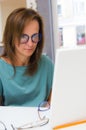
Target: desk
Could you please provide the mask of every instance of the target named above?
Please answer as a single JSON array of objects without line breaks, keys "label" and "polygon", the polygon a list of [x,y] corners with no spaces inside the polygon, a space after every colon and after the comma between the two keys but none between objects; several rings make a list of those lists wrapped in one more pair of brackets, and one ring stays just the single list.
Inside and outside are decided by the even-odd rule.
[{"label": "desk", "polygon": [[[9,129],[6,130],[12,130],[11,126],[9,125],[12,124],[15,126],[20,126],[24,124],[26,124],[30,122],[35,122],[33,121],[39,120],[38,114],[37,112],[37,108],[33,107],[5,107],[1,106],[0,109],[0,121],[2,121],[7,125],[5,126]],[[58,129],[61,130],[86,130],[86,124],[81,124],[83,125],[79,125],[75,126],[62,129]],[[40,127],[38,127],[31,129],[26,129],[29,130],[52,130],[50,121],[48,124]],[[50,110],[46,112],[44,114],[46,113],[46,116],[50,118]]]},{"label": "desk", "polygon": [[[37,109],[38,108],[32,107],[5,107],[1,106],[0,109],[0,121],[4,122],[7,128],[7,130],[14,130],[11,128],[11,124],[13,124],[15,126],[20,126],[26,124],[30,122],[34,122],[38,120],[39,120]],[[40,127],[33,128],[30,130],[51,130],[49,123],[45,125]],[[45,113],[48,114],[49,117],[49,111],[46,112],[48,113],[44,112],[45,115]]]}]

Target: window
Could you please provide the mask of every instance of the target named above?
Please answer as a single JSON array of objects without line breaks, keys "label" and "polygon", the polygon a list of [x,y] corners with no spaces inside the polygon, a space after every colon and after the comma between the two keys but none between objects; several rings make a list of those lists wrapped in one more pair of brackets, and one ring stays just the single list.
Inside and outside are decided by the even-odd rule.
[{"label": "window", "polygon": [[73,0],[74,10],[74,15],[77,15],[75,16],[80,15],[84,15],[85,13],[85,0]]},{"label": "window", "polygon": [[86,44],[86,37],[85,30],[85,26],[77,26],[76,28],[77,40],[77,45],[82,45]]},{"label": "window", "polygon": [[57,5],[57,11],[58,15],[62,15],[62,10],[61,5]]},{"label": "window", "polygon": [[[57,22],[58,26],[59,38],[58,37],[59,41],[59,46],[67,47],[79,45],[85,45],[86,43],[86,0],[68,0],[67,2],[64,0],[59,0],[59,3],[58,0],[57,1],[58,11],[57,10],[58,14],[58,24]],[[69,10],[68,14],[66,9],[69,9],[68,12]]]}]

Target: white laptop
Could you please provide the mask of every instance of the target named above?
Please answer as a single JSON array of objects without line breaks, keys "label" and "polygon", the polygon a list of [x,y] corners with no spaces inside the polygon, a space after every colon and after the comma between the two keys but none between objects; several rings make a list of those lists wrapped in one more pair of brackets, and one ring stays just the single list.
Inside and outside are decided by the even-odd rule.
[{"label": "white laptop", "polygon": [[86,119],[86,48],[85,46],[83,47],[79,47],[64,49],[57,49],[56,53],[55,66],[53,84],[52,94],[51,103],[51,109],[52,115],[51,119],[52,127],[64,124],[70,122],[75,121],[82,120]]}]

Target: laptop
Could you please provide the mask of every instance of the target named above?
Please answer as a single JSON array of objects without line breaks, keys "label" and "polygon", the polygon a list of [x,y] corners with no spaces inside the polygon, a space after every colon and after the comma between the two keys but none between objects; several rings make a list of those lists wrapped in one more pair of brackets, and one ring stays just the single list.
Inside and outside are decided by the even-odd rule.
[{"label": "laptop", "polygon": [[51,120],[52,127],[58,126],[66,123],[75,121],[82,120],[86,119],[86,48],[84,45],[83,47],[79,46],[78,47],[66,48],[61,48],[56,50],[55,65],[53,81],[52,95],[51,100]]}]

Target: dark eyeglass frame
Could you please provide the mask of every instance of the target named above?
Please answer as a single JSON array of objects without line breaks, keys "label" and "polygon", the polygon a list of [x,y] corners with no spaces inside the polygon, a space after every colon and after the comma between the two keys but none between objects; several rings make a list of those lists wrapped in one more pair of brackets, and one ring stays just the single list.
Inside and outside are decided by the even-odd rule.
[{"label": "dark eyeglass frame", "polygon": [[38,115],[40,119],[41,120],[45,118],[45,116],[43,117],[40,116],[40,112],[42,112],[46,111],[50,109],[50,103],[49,105],[48,101],[44,101],[40,103],[38,107]]},{"label": "dark eyeglass frame", "polygon": [[[31,37],[31,41],[36,44],[40,41],[41,41],[41,37],[42,37],[41,33],[35,33],[30,36],[27,34],[22,34],[20,38],[20,44],[26,44],[29,40]],[[35,41],[34,38],[39,38],[38,39],[38,41],[36,41],[37,39]]]}]

